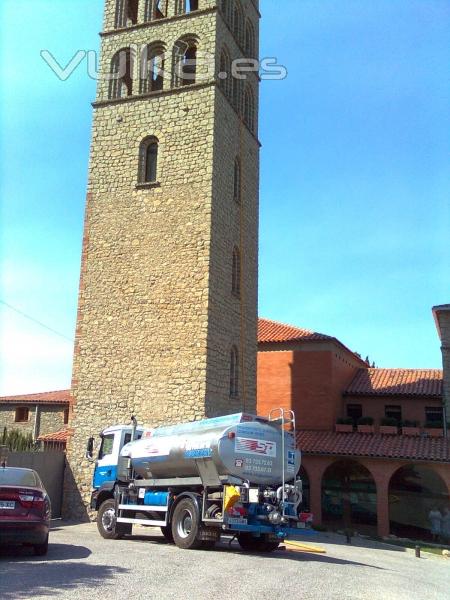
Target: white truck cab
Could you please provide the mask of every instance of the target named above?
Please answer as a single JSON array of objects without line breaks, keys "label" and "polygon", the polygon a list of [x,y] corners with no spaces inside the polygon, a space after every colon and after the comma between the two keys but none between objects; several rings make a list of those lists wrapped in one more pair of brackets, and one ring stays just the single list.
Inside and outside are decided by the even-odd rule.
[{"label": "white truck cab", "polygon": [[101,432],[100,436],[101,440],[94,473],[93,484],[93,489],[99,489],[106,484],[115,482],[117,474],[117,466],[120,452],[123,446],[129,443],[133,437],[133,429],[135,432],[134,439],[140,439],[144,431],[143,427],[134,427],[130,425],[116,425],[107,428]]}]

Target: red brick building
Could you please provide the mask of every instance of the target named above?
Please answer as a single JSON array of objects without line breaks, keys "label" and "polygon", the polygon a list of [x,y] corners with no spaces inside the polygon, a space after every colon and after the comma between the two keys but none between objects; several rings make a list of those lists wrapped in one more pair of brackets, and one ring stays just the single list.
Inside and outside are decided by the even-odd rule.
[{"label": "red brick building", "polygon": [[[260,318],[258,337],[258,414],[265,415],[277,405],[292,409],[296,412],[299,445],[303,454],[302,476],[304,480],[306,500],[315,517],[315,523],[337,528],[348,527],[385,536],[392,533],[426,538],[429,526],[428,513],[433,505],[450,506],[450,442],[442,436],[442,370],[382,369],[372,368],[336,338]],[[350,421],[346,424],[336,426],[337,421]]]}]

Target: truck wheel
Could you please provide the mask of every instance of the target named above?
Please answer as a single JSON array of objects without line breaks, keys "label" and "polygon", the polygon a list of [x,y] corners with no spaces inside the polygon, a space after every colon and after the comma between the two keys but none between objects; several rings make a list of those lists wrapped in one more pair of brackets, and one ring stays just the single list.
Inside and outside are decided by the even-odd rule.
[{"label": "truck wheel", "polygon": [[132,524],[117,524],[115,521],[115,503],[114,499],[108,499],[102,503],[97,514],[97,527],[100,534],[103,538],[115,540],[123,538],[124,535],[131,534],[132,530]]},{"label": "truck wheel", "polygon": [[174,540],[171,528],[169,524],[168,526],[163,526],[160,528],[163,535],[166,540],[171,543],[174,543]]},{"label": "truck wheel", "polygon": [[178,503],[175,508],[172,519],[172,531],[174,542],[179,548],[186,549],[197,549],[202,547],[202,541],[197,538],[199,526],[199,512],[196,503],[190,498],[184,498]]},{"label": "truck wheel", "polygon": [[278,542],[269,541],[267,535],[262,535],[259,537],[255,537],[248,533],[242,533],[238,535],[238,540],[239,544],[244,551],[257,552],[271,552],[277,549],[280,543]]}]

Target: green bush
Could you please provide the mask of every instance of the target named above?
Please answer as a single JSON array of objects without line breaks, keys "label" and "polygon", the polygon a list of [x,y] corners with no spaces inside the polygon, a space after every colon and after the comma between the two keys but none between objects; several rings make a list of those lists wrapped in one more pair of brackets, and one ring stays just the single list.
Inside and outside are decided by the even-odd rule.
[{"label": "green bush", "polygon": [[381,425],[384,426],[393,426],[398,427],[398,420],[392,417],[383,417],[381,420]]},{"label": "green bush", "polygon": [[6,446],[11,452],[16,451],[26,451],[34,449],[34,443],[33,438],[31,434],[25,434],[17,430],[8,431],[6,427],[5,427],[1,436],[0,437],[0,445]]},{"label": "green bush", "polygon": [[367,417],[362,417],[358,419],[357,424],[360,425],[373,425],[374,421],[375,420],[371,417],[365,416]]},{"label": "green bush", "polygon": [[336,419],[336,424],[353,425],[353,419],[350,417],[341,417]]}]

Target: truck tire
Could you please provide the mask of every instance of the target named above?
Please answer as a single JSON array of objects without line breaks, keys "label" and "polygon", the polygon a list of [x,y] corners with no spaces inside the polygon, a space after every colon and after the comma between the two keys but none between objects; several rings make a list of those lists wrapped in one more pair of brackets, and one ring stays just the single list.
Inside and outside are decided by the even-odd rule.
[{"label": "truck tire", "polygon": [[174,543],[174,540],[172,530],[170,525],[166,526],[163,526],[160,528],[163,535],[167,542],[168,541],[170,543]]},{"label": "truck tire", "polygon": [[262,552],[266,553],[274,551],[279,547],[279,542],[269,541],[268,536],[266,535],[262,535],[259,537],[255,537],[250,533],[242,533],[238,535],[238,540],[239,544],[244,551],[255,552]]},{"label": "truck tire", "polygon": [[183,498],[175,507],[172,519],[172,533],[175,544],[180,548],[185,549],[197,549],[202,547],[203,542],[198,539],[198,534],[200,522],[200,517],[198,508],[194,500],[190,498]]},{"label": "truck tire", "polygon": [[97,527],[100,534],[103,538],[113,540],[121,539],[126,535],[132,534],[132,524],[119,524],[115,523],[115,502],[112,498],[104,501],[101,505],[97,514]]}]

